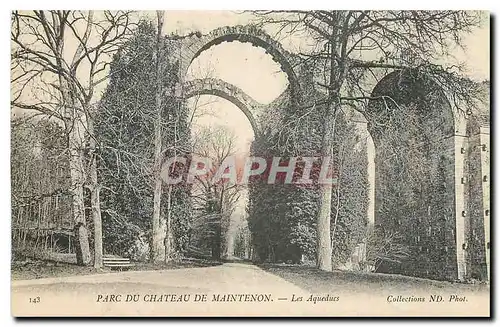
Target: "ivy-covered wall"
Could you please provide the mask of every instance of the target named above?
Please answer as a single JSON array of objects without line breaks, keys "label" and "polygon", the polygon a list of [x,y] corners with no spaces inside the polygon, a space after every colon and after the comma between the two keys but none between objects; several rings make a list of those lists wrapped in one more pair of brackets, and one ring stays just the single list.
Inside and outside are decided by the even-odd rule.
[{"label": "ivy-covered wall", "polygon": [[385,230],[397,232],[401,237],[402,246],[407,246],[409,251],[407,257],[399,263],[388,260],[380,266],[379,271],[439,279],[455,279],[457,266],[455,232],[455,166],[454,121],[450,106],[440,89],[431,82],[414,72],[395,72],[384,79],[374,90],[374,96],[384,95],[391,98],[394,102],[372,101],[367,116],[369,123],[369,129],[374,139],[376,151],[376,202],[375,225]]},{"label": "ivy-covered wall", "polygon": [[[270,186],[266,180],[256,179],[249,185],[249,194],[248,217],[254,248],[260,261],[300,263],[302,260],[314,265],[316,253],[316,218],[319,196],[318,185],[275,184]],[[333,252],[332,259],[335,266],[339,266],[348,261],[357,245],[366,241],[366,223],[368,203],[367,157],[364,148],[355,147],[359,142],[354,124],[341,112],[337,117],[335,137],[333,141],[334,149],[334,169],[338,182],[334,187],[332,201],[331,225]],[[262,136],[253,142],[250,155],[268,157],[279,156],[285,161],[290,157],[318,157],[321,141],[322,117],[325,107],[320,105],[304,108],[295,104],[288,93],[276,101],[266,112],[260,123],[263,128]],[[312,87],[301,94],[311,103],[324,97],[312,88],[313,83],[301,83]]]},{"label": "ivy-covered wall", "polygon": [[[135,36],[123,46],[115,56],[110,69],[110,83],[101,101],[96,126],[99,144],[99,172],[100,182],[103,186],[101,192],[104,245],[104,252],[130,256],[145,260],[150,237],[153,202],[153,181],[152,176],[153,158],[154,125],[156,118],[155,92],[157,84],[155,72],[155,61],[156,31],[150,23],[143,22],[139,27]],[[163,148],[165,159],[173,154],[173,148],[179,156],[189,151],[190,135],[186,121],[187,117],[186,107],[171,94],[178,80],[178,66],[172,59],[171,49],[167,39],[160,50],[164,60],[160,63],[163,71],[161,81],[164,92],[162,99]],[[177,251],[183,251],[186,247],[188,231],[188,222],[191,213],[188,188],[178,187],[173,192],[173,225]],[[162,215],[166,216],[166,208],[162,208]],[[162,203],[167,203],[165,198]]]}]

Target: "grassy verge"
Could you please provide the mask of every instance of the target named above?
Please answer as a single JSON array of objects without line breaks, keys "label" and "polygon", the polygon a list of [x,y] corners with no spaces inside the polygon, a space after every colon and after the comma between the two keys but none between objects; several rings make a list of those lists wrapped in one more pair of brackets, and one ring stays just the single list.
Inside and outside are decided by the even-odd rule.
[{"label": "grassy verge", "polygon": [[313,293],[323,293],[343,291],[351,293],[378,292],[382,291],[386,293],[389,291],[399,292],[412,290],[425,291],[436,291],[440,290],[445,291],[489,291],[489,285],[483,284],[465,284],[440,281],[397,275],[374,273],[340,271],[326,272],[312,267],[285,265],[264,264],[259,266],[266,271],[276,275],[304,289]]},{"label": "grassy verge", "polygon": [[[11,280],[22,280],[57,277],[66,277],[80,275],[86,275],[100,273],[108,273],[113,271],[107,268],[97,270],[92,267],[85,267],[74,264],[47,260],[39,260],[26,258],[23,260],[16,260],[11,263]],[[179,262],[157,264],[147,263],[137,263],[128,270],[133,271],[167,270],[172,269],[176,269],[213,266],[221,264],[220,262],[203,259],[184,258]]]}]

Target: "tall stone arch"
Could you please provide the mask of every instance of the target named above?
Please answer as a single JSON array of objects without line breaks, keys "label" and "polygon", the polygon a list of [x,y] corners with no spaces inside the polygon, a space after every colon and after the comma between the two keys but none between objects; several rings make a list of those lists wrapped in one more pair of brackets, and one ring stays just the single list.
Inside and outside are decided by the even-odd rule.
[{"label": "tall stone arch", "polygon": [[254,25],[239,25],[235,26],[228,26],[218,28],[205,35],[199,33],[195,33],[185,38],[179,40],[178,53],[180,60],[180,74],[181,80],[183,80],[191,63],[204,51],[214,46],[224,42],[231,42],[236,41],[244,43],[250,43],[255,46],[263,48],[279,65],[288,78],[289,83],[293,92],[300,92],[300,85],[297,72],[297,68],[300,62],[298,56],[285,50],[280,43],[275,40],[267,33]]}]

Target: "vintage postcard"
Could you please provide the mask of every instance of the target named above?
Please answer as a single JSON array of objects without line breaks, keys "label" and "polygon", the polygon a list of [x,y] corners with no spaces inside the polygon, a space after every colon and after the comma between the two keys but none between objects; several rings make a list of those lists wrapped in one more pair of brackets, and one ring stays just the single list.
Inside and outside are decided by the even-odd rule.
[{"label": "vintage postcard", "polygon": [[66,316],[141,316],[174,317],[221,316],[428,317],[490,317],[490,13],[481,11],[372,11],[368,10],[206,11],[46,11],[11,11],[11,308],[13,317]]}]

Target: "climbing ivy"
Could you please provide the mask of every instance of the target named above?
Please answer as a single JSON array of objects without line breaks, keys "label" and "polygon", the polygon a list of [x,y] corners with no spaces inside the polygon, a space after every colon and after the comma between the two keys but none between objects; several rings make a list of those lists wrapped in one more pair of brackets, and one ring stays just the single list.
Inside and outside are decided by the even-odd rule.
[{"label": "climbing ivy", "polygon": [[[249,188],[250,199],[248,207],[249,225],[252,235],[254,247],[260,261],[300,263],[302,261],[314,262],[316,254],[316,217],[318,209],[319,190],[316,184],[308,186],[303,185],[283,184],[270,185],[259,179],[251,181]],[[353,150],[358,142],[353,125],[340,114],[338,120],[334,144],[335,162],[338,172],[341,164],[344,168],[338,177],[341,185],[334,186],[334,192],[332,200],[332,235],[336,231],[333,240],[333,261],[338,264],[344,263],[350,256],[357,243],[363,242],[366,235],[366,221],[368,201],[368,184],[366,172],[366,148]],[[317,156],[320,147],[323,107],[314,107],[305,110],[297,106],[288,98],[284,98],[282,103],[276,104],[276,108],[286,108],[266,114],[274,117],[266,117],[263,129],[263,136],[255,140],[251,149],[252,155],[268,157],[279,156],[286,160],[290,156]]]},{"label": "climbing ivy", "polygon": [[[99,175],[102,188],[102,201],[104,246],[105,252],[125,255],[138,250],[134,248],[138,241],[144,245],[142,252],[147,250],[150,238],[153,203],[153,180],[152,176],[153,158],[154,123],[156,118],[155,93],[157,82],[155,72],[155,62],[156,30],[150,22],[142,21],[139,26],[136,33],[115,55],[110,70],[110,82],[103,96],[96,119],[96,128],[99,141]],[[161,47],[162,58],[161,65],[163,72],[160,82],[165,93],[162,98],[162,121],[164,156],[169,157],[175,150],[178,155],[188,151],[189,135],[186,119],[186,108],[172,94],[178,79],[178,68],[176,63],[169,60],[171,50],[166,39]],[[177,250],[183,251],[187,240],[187,222],[190,216],[188,190],[180,187],[172,191],[172,218]],[[166,216],[166,209],[162,208],[162,215]],[[164,196],[162,203],[166,205],[166,200]]]}]

